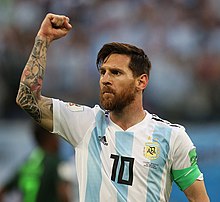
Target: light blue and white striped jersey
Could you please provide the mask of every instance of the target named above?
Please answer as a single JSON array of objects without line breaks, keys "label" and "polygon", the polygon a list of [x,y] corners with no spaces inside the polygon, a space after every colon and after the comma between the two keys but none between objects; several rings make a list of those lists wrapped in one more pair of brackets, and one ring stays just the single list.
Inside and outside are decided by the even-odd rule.
[{"label": "light blue and white striped jersey", "polygon": [[[109,115],[102,110],[98,105],[93,108],[82,106],[53,99],[53,133],[57,133],[74,146],[76,154],[76,167],[79,184],[80,202],[155,202],[164,202],[169,200],[172,184],[172,171],[179,171],[190,168],[193,160],[189,154],[195,148],[189,137],[186,133],[184,127],[177,125],[173,125],[146,111],[146,116],[143,120],[125,131],[111,121]],[[202,174],[197,170],[198,175],[193,178],[192,184]],[[184,179],[183,175],[178,175],[173,178]],[[186,172],[192,173],[192,169]]]}]

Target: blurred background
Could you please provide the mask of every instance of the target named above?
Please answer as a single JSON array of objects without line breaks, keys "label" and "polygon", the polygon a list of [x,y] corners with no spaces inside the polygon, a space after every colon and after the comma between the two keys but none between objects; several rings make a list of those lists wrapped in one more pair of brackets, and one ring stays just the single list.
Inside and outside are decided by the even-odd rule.
[{"label": "blurred background", "polygon": [[[15,104],[15,100],[19,84],[20,76],[34,44],[34,39],[42,21],[48,12],[66,15],[70,17],[73,28],[69,35],[51,44],[48,53],[48,59],[43,91],[45,95],[67,101],[94,106],[98,101],[99,88],[98,83],[98,74],[95,63],[97,53],[104,43],[115,41],[131,43],[144,49],[152,63],[152,68],[149,85],[145,92],[144,99],[144,106],[148,111],[172,122],[184,125],[197,148],[197,152],[199,157],[198,161],[205,178],[206,186],[212,202],[220,202],[220,174],[219,170],[220,166],[220,11],[220,1],[214,0],[99,0],[0,0],[0,186],[4,186],[33,147],[31,136],[30,118]],[[74,152],[71,146],[61,139],[59,154],[63,161],[68,160],[74,156]],[[187,201],[182,192],[174,185],[171,197],[171,202],[183,202]]]}]

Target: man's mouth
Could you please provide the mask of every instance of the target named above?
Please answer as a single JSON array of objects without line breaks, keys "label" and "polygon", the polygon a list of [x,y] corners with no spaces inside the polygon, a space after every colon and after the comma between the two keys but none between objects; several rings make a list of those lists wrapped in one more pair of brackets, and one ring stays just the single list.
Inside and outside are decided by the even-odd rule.
[{"label": "man's mouth", "polygon": [[109,88],[104,87],[101,91],[101,92],[103,95],[106,94],[115,94],[114,90],[113,90]]},{"label": "man's mouth", "polygon": [[103,92],[103,94],[113,94],[113,92]]}]

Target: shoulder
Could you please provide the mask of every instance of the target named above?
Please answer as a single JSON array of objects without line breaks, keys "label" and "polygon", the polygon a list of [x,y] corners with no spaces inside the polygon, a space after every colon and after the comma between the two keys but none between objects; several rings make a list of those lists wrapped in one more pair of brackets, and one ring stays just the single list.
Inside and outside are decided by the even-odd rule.
[{"label": "shoulder", "polygon": [[188,136],[186,132],[186,130],[184,126],[176,123],[171,123],[170,121],[163,119],[158,116],[154,114],[152,114],[151,121],[153,123],[154,129],[155,130],[157,129],[161,131],[169,131],[169,134],[172,135],[173,139],[174,137],[178,138],[181,137]]},{"label": "shoulder", "polygon": [[96,106],[92,107],[85,105],[80,104],[69,101],[64,101],[57,99],[53,99],[53,108],[55,108],[59,110],[66,111],[70,113],[72,112],[73,114],[74,112],[81,113],[85,113],[83,112],[87,113],[92,112],[90,113],[95,113],[95,114],[99,112],[99,111],[103,111],[100,107],[99,105],[94,105]]},{"label": "shoulder", "polygon": [[[170,137],[169,138],[170,145],[174,152],[177,152],[179,156],[181,154],[179,153],[185,154],[187,153],[195,147],[189,135],[186,131],[185,127],[179,124],[172,123],[166,120],[162,119],[156,115],[153,114],[152,116],[152,120],[154,127],[154,133],[157,133],[158,131],[163,134],[166,134],[166,137]],[[158,130],[156,129],[159,128]]]},{"label": "shoulder", "polygon": [[152,115],[151,119],[154,124],[158,126],[164,127],[168,127],[173,129],[174,130],[185,130],[185,127],[181,125],[176,123],[172,123],[167,120],[161,118],[155,114],[152,114]]}]

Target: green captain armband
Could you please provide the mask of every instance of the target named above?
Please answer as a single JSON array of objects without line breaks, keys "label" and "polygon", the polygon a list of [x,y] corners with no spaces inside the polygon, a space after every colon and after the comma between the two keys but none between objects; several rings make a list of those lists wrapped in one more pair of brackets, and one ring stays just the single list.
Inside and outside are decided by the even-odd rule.
[{"label": "green captain armband", "polygon": [[189,152],[190,162],[191,162],[191,166],[187,168],[179,170],[172,170],[172,175],[173,179],[182,191],[184,190],[195,182],[195,181],[201,174],[201,173],[198,167],[197,162],[197,158],[196,151],[197,150],[193,149]]},{"label": "green captain armband", "polygon": [[190,167],[180,170],[172,170],[172,173],[173,179],[182,191],[184,190],[195,182],[195,181],[201,174],[200,169],[199,171],[198,165],[194,165]]}]

